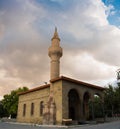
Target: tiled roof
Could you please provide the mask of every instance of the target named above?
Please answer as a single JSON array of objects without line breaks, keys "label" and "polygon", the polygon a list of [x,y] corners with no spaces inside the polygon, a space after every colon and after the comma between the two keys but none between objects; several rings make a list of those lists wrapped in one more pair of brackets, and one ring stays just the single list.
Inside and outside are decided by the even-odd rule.
[{"label": "tiled roof", "polygon": [[68,81],[82,85],[93,88],[101,90],[105,90],[105,88],[100,86],[95,85],[81,81],[70,78],[63,76],[50,80],[50,82],[54,82],[60,80],[64,80]]},{"label": "tiled roof", "polygon": [[43,85],[29,90],[24,92],[19,93],[19,95],[27,94],[28,93],[40,90],[46,88],[50,87],[50,84],[45,84],[47,85]]},{"label": "tiled roof", "polygon": [[[106,88],[102,87],[88,83],[81,81],[70,78],[63,76],[50,80],[51,83],[61,80],[64,80],[75,83],[88,87],[97,89],[102,90],[106,90],[104,89]],[[19,93],[19,95],[21,95],[25,94],[39,90],[50,87],[50,84],[46,84],[48,85],[44,85],[28,90],[29,91]]]}]

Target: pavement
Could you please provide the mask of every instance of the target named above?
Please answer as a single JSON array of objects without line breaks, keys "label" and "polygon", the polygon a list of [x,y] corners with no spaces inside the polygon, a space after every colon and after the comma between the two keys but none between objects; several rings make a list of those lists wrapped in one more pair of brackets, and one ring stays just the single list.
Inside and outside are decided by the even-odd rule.
[{"label": "pavement", "polygon": [[120,129],[120,119],[119,121],[115,121],[106,123],[98,124],[91,125],[89,124],[85,125],[81,125],[65,126],[49,125],[50,126],[46,125],[38,125],[28,124],[22,123],[22,124],[14,122],[12,123],[13,122],[6,123],[8,122],[0,122],[0,129],[67,129],[65,128],[70,129]]}]

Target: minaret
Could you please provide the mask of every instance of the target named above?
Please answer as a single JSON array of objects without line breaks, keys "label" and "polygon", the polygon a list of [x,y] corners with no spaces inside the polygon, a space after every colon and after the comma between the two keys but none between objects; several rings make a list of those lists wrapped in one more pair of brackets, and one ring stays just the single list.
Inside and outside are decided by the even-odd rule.
[{"label": "minaret", "polygon": [[62,48],[60,46],[60,39],[57,32],[57,28],[55,26],[55,31],[53,36],[51,40],[52,42],[50,48],[49,46],[48,54],[51,59],[51,64],[50,68],[51,66],[50,71],[50,79],[53,79],[59,77],[60,71],[60,57],[62,57]]}]

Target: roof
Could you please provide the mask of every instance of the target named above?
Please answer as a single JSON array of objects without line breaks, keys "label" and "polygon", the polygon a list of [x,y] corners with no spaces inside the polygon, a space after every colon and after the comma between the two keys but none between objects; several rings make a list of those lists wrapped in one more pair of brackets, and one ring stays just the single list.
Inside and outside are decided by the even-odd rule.
[{"label": "roof", "polygon": [[24,92],[19,93],[19,95],[23,95],[28,93],[36,91],[50,87],[50,84],[45,84],[47,85],[43,85],[29,90]]},{"label": "roof", "polygon": [[[63,76],[50,80],[51,83],[53,83],[60,80],[63,80],[71,82],[78,84],[83,85],[87,87],[93,88],[101,90],[106,90],[104,89],[106,88],[102,87],[88,83],[81,81],[70,78]],[[24,92],[19,93],[19,95],[23,95],[28,93],[40,90],[50,87],[50,84],[45,84],[47,85],[43,85],[29,90]]]},{"label": "roof", "polygon": [[63,76],[50,80],[50,82],[55,82],[60,80],[64,80],[78,84],[83,85],[87,87],[93,88],[101,90],[105,90],[105,88],[100,86],[95,85],[81,81],[70,78]]}]

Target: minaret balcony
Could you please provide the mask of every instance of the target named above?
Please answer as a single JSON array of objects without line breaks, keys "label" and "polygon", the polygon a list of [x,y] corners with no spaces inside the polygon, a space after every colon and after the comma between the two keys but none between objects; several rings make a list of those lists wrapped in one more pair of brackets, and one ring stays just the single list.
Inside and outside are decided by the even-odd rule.
[{"label": "minaret balcony", "polygon": [[49,52],[48,53],[49,57],[55,56],[55,55],[59,57],[63,56],[62,55],[62,48],[61,47],[57,47],[53,46],[55,47],[52,46],[50,47],[49,48]]}]

